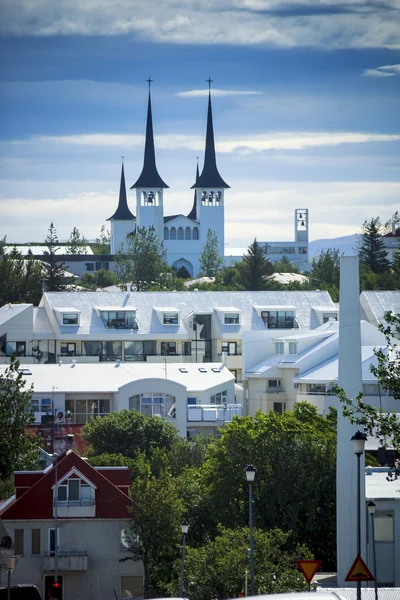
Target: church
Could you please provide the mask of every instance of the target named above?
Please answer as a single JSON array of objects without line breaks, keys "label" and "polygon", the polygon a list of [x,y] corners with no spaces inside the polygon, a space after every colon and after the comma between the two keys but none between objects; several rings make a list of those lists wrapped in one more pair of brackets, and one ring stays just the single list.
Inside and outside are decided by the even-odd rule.
[{"label": "church", "polygon": [[117,208],[113,215],[107,220],[111,222],[111,254],[115,255],[121,247],[126,247],[126,238],[135,231],[137,227],[153,227],[159,239],[163,241],[167,254],[168,263],[177,269],[184,266],[191,275],[197,275],[199,270],[199,257],[207,238],[208,229],[213,230],[217,237],[220,256],[224,258],[224,193],[229,186],[220,175],[217,167],[215,147],[211,95],[209,90],[204,162],[201,174],[197,165],[196,178],[193,186],[194,196],[192,208],[188,214],[164,215],[164,191],[169,187],[159,174],[156,164],[151,99],[151,94],[149,89],[143,168],[139,177],[130,189],[136,191],[136,217],[131,211],[128,205],[124,169],[122,165],[119,200]]}]

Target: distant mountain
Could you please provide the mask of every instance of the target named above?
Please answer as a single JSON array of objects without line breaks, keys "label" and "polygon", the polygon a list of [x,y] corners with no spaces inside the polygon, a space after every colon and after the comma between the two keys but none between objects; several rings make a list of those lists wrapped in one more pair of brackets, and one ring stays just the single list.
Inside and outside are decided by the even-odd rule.
[{"label": "distant mountain", "polygon": [[345,236],[331,239],[320,239],[309,242],[309,256],[313,257],[320,254],[321,251],[325,251],[328,249],[338,249],[340,253],[345,255],[350,256],[355,254],[354,247],[355,249],[356,241],[358,236],[359,235],[355,234]]}]

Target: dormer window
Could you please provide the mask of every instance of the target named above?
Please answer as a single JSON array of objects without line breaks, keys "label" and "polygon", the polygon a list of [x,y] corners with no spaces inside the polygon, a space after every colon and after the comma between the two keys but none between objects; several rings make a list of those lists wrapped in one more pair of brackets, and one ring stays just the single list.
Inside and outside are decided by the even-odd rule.
[{"label": "dormer window", "polygon": [[239,324],[240,322],[240,317],[239,313],[229,312],[231,313],[225,313],[224,318],[224,323],[227,324]]},{"label": "dormer window", "polygon": [[57,499],[57,507],[61,509],[64,507],[90,507],[94,505],[95,493],[95,486],[92,484],[77,471],[73,470],[58,484],[55,491]]},{"label": "dormer window", "polygon": [[178,313],[169,313],[169,312],[163,314],[163,324],[166,325],[175,325],[179,324],[179,317]]},{"label": "dormer window", "polygon": [[79,314],[77,313],[63,313],[62,318],[63,325],[79,325]]},{"label": "dormer window", "polygon": [[295,318],[294,311],[282,310],[283,311],[275,310],[266,310],[261,312],[261,317],[267,329],[273,329],[277,328],[281,329],[291,329],[295,327]]},{"label": "dormer window", "polygon": [[128,310],[100,310],[100,316],[104,324],[107,329],[138,329],[138,325],[136,319],[136,311]]}]

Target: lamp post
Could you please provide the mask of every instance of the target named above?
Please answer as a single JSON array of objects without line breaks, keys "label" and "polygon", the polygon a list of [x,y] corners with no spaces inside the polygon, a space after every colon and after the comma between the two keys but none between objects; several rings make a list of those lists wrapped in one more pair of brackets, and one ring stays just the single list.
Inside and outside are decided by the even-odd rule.
[{"label": "lamp post", "polygon": [[374,583],[375,593],[375,600],[378,600],[377,577],[376,561],[375,540],[375,528],[374,517],[376,509],[376,505],[371,499],[367,504],[368,513],[371,517],[372,544],[373,558]]},{"label": "lamp post", "polygon": [[[364,451],[364,448],[367,438],[366,434],[358,431],[352,436],[351,440],[353,444],[353,450],[357,458],[357,555],[361,556],[361,478],[360,467],[361,457]],[[357,581],[357,600],[361,600],[361,581]]]},{"label": "lamp post", "polygon": [[255,467],[251,464],[244,469],[245,471],[247,481],[249,484],[249,519],[250,541],[250,595],[254,597],[254,558],[253,535],[253,525],[252,502],[252,483],[254,482],[256,471]]},{"label": "lamp post", "polygon": [[54,584],[58,584],[58,454],[54,453],[53,458],[55,462],[55,476],[54,509],[54,542],[55,546],[54,561]]},{"label": "lamp post", "polygon": [[179,593],[179,597],[183,597],[184,572],[185,545],[186,538],[189,528],[189,524],[185,523],[181,523],[182,539],[182,547],[181,568],[180,580]]}]

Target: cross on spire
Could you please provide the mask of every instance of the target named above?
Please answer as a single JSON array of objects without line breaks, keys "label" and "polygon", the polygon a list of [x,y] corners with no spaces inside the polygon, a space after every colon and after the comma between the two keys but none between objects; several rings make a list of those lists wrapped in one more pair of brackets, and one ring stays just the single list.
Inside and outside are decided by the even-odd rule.
[{"label": "cross on spire", "polygon": [[209,79],[205,81],[208,83],[209,87],[209,92],[211,89],[211,84],[213,81],[209,76]]},{"label": "cross on spire", "polygon": [[148,82],[149,90],[150,92],[151,83],[155,80],[151,80],[150,76],[146,81]]},{"label": "cross on spire", "polygon": [[122,165],[124,162],[124,156],[120,157],[122,158]]}]

